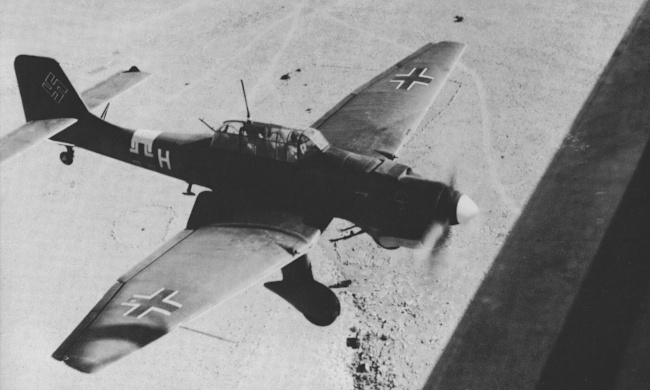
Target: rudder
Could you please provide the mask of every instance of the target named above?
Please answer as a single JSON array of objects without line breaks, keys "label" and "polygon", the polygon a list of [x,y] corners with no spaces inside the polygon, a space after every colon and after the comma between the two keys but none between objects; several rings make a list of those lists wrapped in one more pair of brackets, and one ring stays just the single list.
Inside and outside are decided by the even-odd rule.
[{"label": "rudder", "polygon": [[50,119],[63,118],[79,118],[88,114],[86,106],[74,89],[71,83],[56,60],[50,58],[24,55],[19,55],[15,60],[14,66],[27,122]]}]

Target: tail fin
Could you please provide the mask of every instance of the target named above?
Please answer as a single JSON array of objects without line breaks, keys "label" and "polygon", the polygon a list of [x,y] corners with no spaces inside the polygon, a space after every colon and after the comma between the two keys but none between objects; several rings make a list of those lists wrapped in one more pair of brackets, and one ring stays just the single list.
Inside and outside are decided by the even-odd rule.
[{"label": "tail fin", "polygon": [[50,119],[65,118],[79,118],[88,114],[86,106],[72,86],[69,80],[59,65],[54,59],[34,56],[22,55],[16,57],[14,65],[26,119],[27,122]]}]

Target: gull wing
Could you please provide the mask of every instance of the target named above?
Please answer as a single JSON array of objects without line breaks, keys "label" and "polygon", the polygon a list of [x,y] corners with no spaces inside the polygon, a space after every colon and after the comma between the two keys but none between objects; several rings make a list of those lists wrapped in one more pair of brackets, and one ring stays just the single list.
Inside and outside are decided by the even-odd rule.
[{"label": "gull wing", "polygon": [[427,113],[465,49],[465,44],[453,42],[441,42],[436,44],[428,44],[354,91],[311,126],[321,131],[331,144],[339,148],[366,155],[394,158]]},{"label": "gull wing", "polygon": [[306,253],[317,241],[322,230],[329,221],[319,224],[307,222],[303,216],[294,213],[275,211],[255,211],[236,216],[209,221],[205,218],[213,211],[215,202],[210,192],[203,192],[197,199],[188,227],[119,279],[56,351],[53,357],[82,372],[92,372],[144,346],[222,302],[246,289]]},{"label": "gull wing", "polygon": [[89,110],[92,110],[99,106],[112,100],[141,82],[151,75],[145,72],[141,72],[137,67],[133,66],[127,71],[119,72],[87,90],[81,93],[81,97]]}]

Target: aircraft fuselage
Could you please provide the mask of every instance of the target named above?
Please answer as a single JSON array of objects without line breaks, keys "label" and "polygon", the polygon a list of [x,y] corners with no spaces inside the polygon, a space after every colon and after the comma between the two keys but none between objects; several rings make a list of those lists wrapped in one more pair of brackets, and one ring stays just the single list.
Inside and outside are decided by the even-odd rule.
[{"label": "aircraft fuselage", "polygon": [[71,144],[131,164],[191,183],[212,189],[224,203],[224,212],[270,206],[292,209],[315,217],[328,218],[337,217],[347,219],[366,230],[380,245],[387,247],[405,246],[414,247],[418,246],[434,220],[450,219],[445,208],[437,207],[453,201],[453,191],[444,184],[427,180],[413,173],[410,168],[389,160],[361,155],[330,146],[322,152],[298,162],[280,161],[216,147],[213,142],[220,142],[213,135],[172,133],[150,130],[131,130],[114,125],[90,115],[65,131],[52,137],[53,141]]}]

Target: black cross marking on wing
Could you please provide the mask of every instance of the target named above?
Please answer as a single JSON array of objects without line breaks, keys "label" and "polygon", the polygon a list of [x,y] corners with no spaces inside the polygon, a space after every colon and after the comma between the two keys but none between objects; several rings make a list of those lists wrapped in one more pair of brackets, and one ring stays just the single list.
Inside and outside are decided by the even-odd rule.
[{"label": "black cross marking on wing", "polygon": [[179,303],[171,300],[178,292],[162,288],[149,296],[134,294],[132,298],[127,302],[126,301],[120,305],[132,307],[122,315],[125,316],[131,316],[140,319],[144,317],[151,312],[155,312],[169,316],[173,312],[183,306]]},{"label": "black cross marking on wing", "polygon": [[424,75],[428,68],[413,68],[409,74],[399,74],[389,81],[399,83],[396,89],[410,90],[413,85],[418,84],[427,86],[433,79],[433,77],[427,76]]}]

